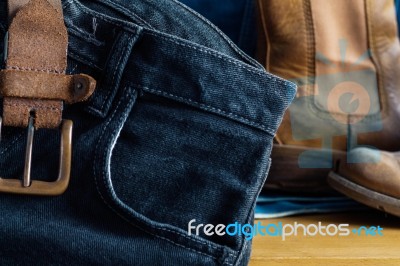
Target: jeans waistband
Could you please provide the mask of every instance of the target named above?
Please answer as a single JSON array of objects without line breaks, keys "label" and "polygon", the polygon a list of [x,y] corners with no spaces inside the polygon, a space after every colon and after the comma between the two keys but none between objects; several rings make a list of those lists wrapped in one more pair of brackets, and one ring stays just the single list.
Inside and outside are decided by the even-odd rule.
[{"label": "jeans waistband", "polygon": [[[268,73],[259,65],[244,55],[227,39],[224,44],[216,45],[209,40],[213,34],[219,34],[218,42],[222,39],[218,30],[212,28],[205,20],[200,19],[201,23],[190,21],[194,16],[180,4],[174,1],[165,1],[165,7],[156,1],[144,1],[140,3],[130,3],[128,7],[122,5],[123,1],[109,1],[105,0],[93,1],[89,4],[84,1],[68,0],[63,3],[65,19],[70,35],[69,57],[89,66],[98,72],[99,81],[97,90],[86,108],[93,114],[104,118],[118,89],[128,86],[135,87],[139,92],[155,94],[208,111],[240,122],[274,135],[280,123],[280,118],[288,105],[294,97],[295,85]],[[168,25],[172,23],[174,12],[178,9],[184,9],[183,15],[179,12],[180,29],[168,29]],[[150,5],[153,12],[156,7],[171,15],[167,18],[155,14],[148,14],[145,5]],[[195,43],[205,30],[208,37]],[[174,7],[169,10],[162,10],[169,7]]]}]

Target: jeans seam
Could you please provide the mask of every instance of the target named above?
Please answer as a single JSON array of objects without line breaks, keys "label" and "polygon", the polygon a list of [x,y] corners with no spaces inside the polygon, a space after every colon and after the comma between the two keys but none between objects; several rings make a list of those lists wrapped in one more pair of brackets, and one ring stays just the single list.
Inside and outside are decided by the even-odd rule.
[{"label": "jeans seam", "polygon": [[[108,101],[109,101],[110,95],[111,95],[113,90],[109,90],[107,94],[106,98],[103,103],[100,109],[103,110],[103,108]],[[116,75],[118,71],[119,67],[115,67],[114,71],[113,76],[110,82],[113,84],[115,80]],[[119,66],[121,62],[125,55],[124,53],[120,53],[120,55],[118,61],[117,66]],[[128,39],[129,44],[133,39],[133,36],[129,36]]]},{"label": "jeans seam", "polygon": [[[179,246],[186,248],[188,248],[180,244],[176,243],[171,240],[165,238],[154,234],[132,222],[128,219],[122,215],[107,202],[102,195],[98,186],[97,179],[95,175],[95,181],[96,187],[104,203],[120,217],[129,223],[143,231],[149,234],[162,239],[170,242]],[[102,140],[108,126],[111,122],[117,111],[123,99],[120,99],[120,100],[117,105],[115,110],[104,127],[100,136],[99,141],[96,146],[96,150],[98,150],[99,145],[101,141]],[[111,192],[109,188],[106,183],[104,176],[108,175],[107,174],[103,168],[102,174],[103,176],[104,187],[105,186],[109,192]],[[103,165],[106,165],[107,161],[107,150],[105,150],[102,161]],[[121,117],[119,123],[118,121],[119,124],[121,120],[124,120],[124,117]],[[204,254],[204,255],[210,256],[214,258],[216,258],[208,254]],[[163,228],[158,228],[156,229],[160,229],[164,230]],[[134,101],[131,98],[130,102]],[[113,133],[114,135],[114,132],[118,130],[117,128]],[[150,226],[154,228],[152,225]],[[203,253],[202,252],[199,253],[203,254]]]},{"label": "jeans seam", "polygon": [[229,253],[228,256],[228,258],[230,262],[228,263],[229,262],[224,262],[225,265],[229,266],[233,266],[233,262],[231,261],[233,261],[232,257],[235,256],[231,253]]},{"label": "jeans seam", "polygon": [[102,68],[93,63],[82,57],[74,52],[69,50],[68,52],[68,56],[72,57],[70,58],[75,58],[75,59],[80,61],[85,64],[86,64],[91,67],[95,68],[99,70],[103,70]]},{"label": "jeans seam", "polygon": [[83,40],[95,45],[95,46],[100,47],[105,46],[105,42],[98,40],[97,39],[93,37],[93,35],[85,31],[84,31],[76,26],[67,18],[65,18],[66,24],[68,24],[67,27],[68,31],[73,35],[82,39],[84,39]]},{"label": "jeans seam", "polygon": [[[79,10],[86,14],[90,16],[95,16],[95,17],[103,20],[104,21],[121,28],[130,32],[136,32],[136,29],[131,27],[134,25],[134,24],[130,22],[116,21],[115,21],[112,19],[105,16],[101,13],[93,11],[93,13],[85,9],[89,9],[88,8],[82,5],[82,4],[75,0],[66,0],[64,5],[63,6],[63,7],[67,5],[65,4],[75,4],[80,8]],[[83,6],[83,8],[81,7],[79,6]]]},{"label": "jeans seam", "polygon": [[[253,64],[254,66],[258,66],[258,62],[253,62],[253,60],[241,51],[236,46],[230,39],[225,36],[225,34],[214,25],[207,20],[206,20],[200,15],[195,12],[191,9],[180,3],[181,2],[174,1],[175,3],[176,4],[182,7],[190,13],[200,19],[218,33],[229,45],[242,59],[246,60],[249,64]],[[125,7],[120,5],[117,3],[111,3],[107,0],[104,0],[100,2],[107,2],[110,6],[111,4],[114,8],[118,8],[117,10],[136,17],[137,18],[143,23],[144,23],[151,29],[157,31],[157,30],[146,21],[129,10]],[[259,67],[263,67],[260,64]]]},{"label": "jeans seam", "polygon": [[137,87],[147,92],[165,96],[168,98],[171,98],[182,101],[192,106],[198,107],[205,110],[215,112],[229,117],[235,119],[243,120],[245,122],[251,125],[261,129],[267,132],[269,135],[274,136],[273,130],[260,123],[256,122],[244,117],[231,112],[226,111],[209,105],[204,104],[188,98],[186,98],[169,93],[159,90],[153,89],[143,86],[137,84],[133,84],[133,86]]},{"label": "jeans seam", "polygon": [[[106,205],[115,213],[124,220],[130,224],[146,233],[169,242],[180,247],[190,250],[190,251],[210,257],[216,260],[218,259],[217,257],[194,249],[190,248],[166,238],[155,234],[149,231],[134,223],[122,215],[105,200],[101,192],[97,182],[96,173],[94,176],[96,188],[101,198]],[[154,225],[148,224],[151,228],[159,230],[171,232],[179,235],[191,241],[193,241],[203,245],[207,245],[209,248],[216,249],[207,243],[196,239],[189,238],[180,232],[174,231],[164,228],[159,227]],[[104,135],[108,126],[111,122],[123,100],[123,98],[121,98],[118,103],[113,113],[107,122],[103,129],[96,146],[95,150],[97,151],[100,144],[104,137]],[[110,193],[112,193],[106,183],[106,178],[107,174],[103,168],[102,173],[102,178],[105,186]],[[103,155],[102,163],[106,166],[107,160],[107,149]],[[96,172],[94,163],[93,168],[94,174]],[[130,99],[128,103],[132,103],[134,99]],[[123,208],[121,209],[129,215],[129,213]],[[119,120],[124,120],[125,118],[123,117]],[[96,153],[95,158],[99,157]],[[117,128],[113,133],[117,130]]]},{"label": "jeans seam", "polygon": [[100,2],[108,4],[110,6],[118,11],[123,13],[126,15],[132,16],[134,17],[146,26],[151,29],[155,29],[154,27],[142,18],[136,14],[127,9],[123,6],[117,3],[112,2],[107,0],[100,0]]},{"label": "jeans seam", "polygon": [[240,254],[236,259],[235,264],[238,265],[239,265],[240,261],[242,260],[244,256],[244,252],[248,245],[248,240],[243,240],[243,242],[240,249],[241,250]]},{"label": "jeans seam", "polygon": [[23,133],[20,133],[9,145],[5,147],[3,151],[0,152],[0,155],[3,154],[9,150],[9,148],[13,146],[16,142],[20,140],[23,135]]},{"label": "jeans seam", "polygon": [[203,21],[205,23],[216,31],[231,47],[241,58],[245,60],[250,64],[252,64],[254,67],[259,66],[257,67],[262,67],[261,65],[256,62],[253,62],[253,59],[252,59],[241,51],[241,50],[237,48],[235,44],[228,38],[226,36],[222,31],[213,24],[207,20],[202,17],[204,16],[199,15],[199,14],[181,3],[177,1],[173,0],[176,4],[180,5],[193,15],[197,17]]},{"label": "jeans seam", "polygon": [[232,59],[227,58],[227,56],[217,51],[209,49],[209,48],[191,45],[187,43],[183,43],[178,37],[172,38],[162,33],[157,34],[151,31],[147,30],[146,33],[155,37],[164,39],[165,40],[176,44],[180,46],[190,48],[212,56],[233,64],[240,68],[244,69],[251,73],[255,74],[261,77],[266,78],[270,80],[275,81],[281,84],[292,86],[290,82],[282,79],[267,72],[263,69],[258,69],[251,66],[247,66],[240,61],[232,58]]},{"label": "jeans seam", "polygon": [[[271,165],[272,161],[271,158],[268,158],[267,161],[267,167],[262,167],[262,170],[263,168],[265,172],[260,175],[264,180],[260,184],[258,188],[257,195],[259,195],[261,191],[266,180],[266,178],[264,178],[268,175]],[[251,215],[253,215],[254,212],[253,211],[256,205],[257,200],[258,196],[254,196],[253,200],[251,205],[252,207],[248,213],[246,219],[246,223],[249,223]],[[237,259],[236,262],[239,263],[243,256],[243,252],[248,244],[248,243],[245,242],[248,241],[244,239],[242,243],[242,245],[240,255]]]}]

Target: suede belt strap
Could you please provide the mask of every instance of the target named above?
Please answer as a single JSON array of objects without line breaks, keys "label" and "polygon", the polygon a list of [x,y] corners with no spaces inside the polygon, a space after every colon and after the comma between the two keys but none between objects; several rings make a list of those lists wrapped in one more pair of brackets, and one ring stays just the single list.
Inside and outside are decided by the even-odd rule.
[{"label": "suede belt strap", "polygon": [[30,118],[34,116],[34,128],[55,128],[60,126],[62,119],[63,102],[70,104],[86,100],[94,91],[96,83],[92,77],[83,74],[77,75],[66,75],[67,59],[68,37],[61,6],[61,0],[8,0],[10,26],[8,32],[8,44],[5,51],[7,56],[4,70],[0,71],[0,93],[3,98],[3,126],[26,127]]}]

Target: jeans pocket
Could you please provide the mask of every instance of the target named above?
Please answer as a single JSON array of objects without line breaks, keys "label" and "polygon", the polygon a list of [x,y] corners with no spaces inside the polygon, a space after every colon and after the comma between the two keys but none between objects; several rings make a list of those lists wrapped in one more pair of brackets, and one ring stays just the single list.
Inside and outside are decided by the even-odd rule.
[{"label": "jeans pocket", "polygon": [[272,137],[262,131],[240,123],[173,100],[148,93],[144,93],[136,99],[136,91],[128,88],[128,92],[120,101],[106,123],[96,149],[94,173],[98,190],[105,203],[128,222],[152,235],[208,255],[218,257],[232,258],[239,254],[247,236],[238,232],[236,236],[226,235],[208,234],[203,229],[188,231],[188,222],[195,220],[194,224],[228,225],[234,223],[243,224],[252,223],[252,210],[257,196],[262,186],[268,168]]}]

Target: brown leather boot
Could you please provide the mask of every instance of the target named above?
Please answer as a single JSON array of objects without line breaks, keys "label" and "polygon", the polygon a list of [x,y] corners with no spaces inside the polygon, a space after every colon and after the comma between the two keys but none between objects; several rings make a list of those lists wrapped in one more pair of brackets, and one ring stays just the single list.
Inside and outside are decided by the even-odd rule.
[{"label": "brown leather boot", "polygon": [[400,217],[400,152],[393,153],[387,152],[383,152],[366,148],[357,148],[348,153],[354,162],[359,161],[364,163],[355,163],[349,164],[340,160],[336,170],[329,173],[328,182],[331,186],[340,192],[366,205]]},{"label": "brown leather boot", "polygon": [[258,0],[260,15],[261,32],[259,43],[259,58],[269,72],[293,81],[299,86],[297,97],[284,118],[275,140],[276,144],[272,153],[272,165],[266,187],[288,190],[314,192],[325,192],[329,189],[325,179],[334,163],[333,157],[360,145],[368,145],[385,150],[400,150],[400,131],[396,127],[400,122],[400,47],[398,38],[394,0]]}]

